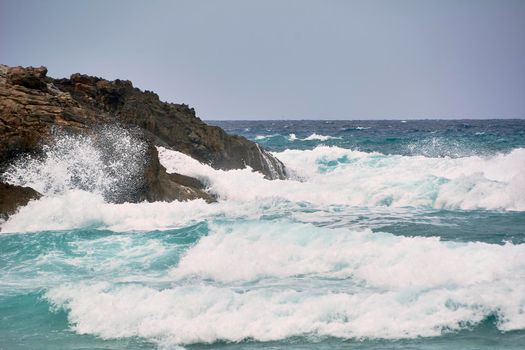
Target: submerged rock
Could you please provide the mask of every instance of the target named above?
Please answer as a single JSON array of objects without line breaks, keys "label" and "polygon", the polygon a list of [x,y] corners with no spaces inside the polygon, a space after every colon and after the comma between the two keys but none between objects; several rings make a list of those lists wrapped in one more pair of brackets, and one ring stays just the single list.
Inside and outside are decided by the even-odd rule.
[{"label": "submerged rock", "polygon": [[[219,127],[207,125],[195,115],[195,110],[186,105],[162,102],[155,93],[134,88],[130,81],[122,80],[109,81],[96,77],[74,74],[68,79],[53,79],[46,76],[48,70],[44,67],[10,67],[0,64],[0,175],[11,162],[23,155],[39,155],[42,151],[42,145],[50,140],[55,130],[77,134],[91,133],[102,125],[119,125],[120,127],[138,129],[147,144],[146,160],[140,184],[124,195],[111,199],[116,202],[123,202],[188,200],[201,198],[211,202],[215,199],[204,191],[204,186],[196,179],[178,174],[168,174],[160,163],[155,146],[160,145],[186,154],[217,169],[236,169],[250,166],[253,170],[262,172],[268,179],[284,179],[287,173],[281,162],[256,144],[243,137],[229,135]],[[1,199],[16,206],[25,204],[24,200],[17,201],[12,196]]]}]

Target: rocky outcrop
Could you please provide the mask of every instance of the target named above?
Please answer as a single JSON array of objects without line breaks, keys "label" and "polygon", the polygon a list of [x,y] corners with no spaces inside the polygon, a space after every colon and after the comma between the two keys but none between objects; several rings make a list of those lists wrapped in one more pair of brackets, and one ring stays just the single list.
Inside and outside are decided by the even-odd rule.
[{"label": "rocky outcrop", "polygon": [[154,142],[159,145],[163,145],[186,154],[202,162],[219,169],[237,169],[249,166],[256,171],[261,171],[268,179],[284,179],[286,175],[284,166],[280,161],[254,143],[241,136],[229,135],[219,127],[207,125],[196,117],[194,109],[183,104],[163,103],[155,93],[148,91],[143,92],[133,86],[131,82],[122,80],[109,81],[95,77],[77,74],[73,74],[70,79],[53,80],[53,84],[62,91],[68,92],[77,103],[87,110],[98,111],[103,111],[123,124],[137,126],[149,132]]},{"label": "rocky outcrop", "polygon": [[25,68],[21,67],[15,67],[7,70],[7,80],[9,84],[14,85],[23,86],[27,88],[37,90],[44,91],[48,91],[47,86],[45,79],[47,72],[47,67],[40,67],[36,68],[32,67]]},{"label": "rocky outcrop", "polygon": [[40,198],[41,194],[32,189],[28,187],[24,187],[16,186],[0,182],[0,221],[7,219],[8,216],[16,212],[19,206],[24,206],[31,200]]},{"label": "rocky outcrop", "polygon": [[148,144],[147,161],[140,185],[118,201],[165,201],[201,198],[212,202],[212,197],[204,191],[204,187],[198,180],[177,174],[168,174],[159,161],[155,145],[160,145],[179,151],[219,169],[236,169],[248,166],[263,173],[268,179],[282,179],[286,177],[285,169],[281,162],[254,143],[242,137],[229,135],[218,127],[207,125],[196,117],[194,110],[186,105],[162,102],[155,93],[134,88],[131,82],[123,80],[108,81],[100,78],[77,74],[73,74],[69,79],[53,79],[46,76],[48,70],[44,67],[35,68],[11,67],[0,65],[0,173],[16,158],[24,154],[38,154],[55,129],[73,133],[88,133],[101,125],[112,124],[139,129]]},{"label": "rocky outcrop", "polygon": [[156,147],[150,146],[147,151],[147,157],[149,162],[144,172],[144,180],[136,193],[132,194],[126,201],[135,202],[147,201],[151,202],[160,201],[171,201],[175,199],[181,199],[188,200],[201,198],[209,202],[216,201],[213,196],[205,192],[205,186],[197,179],[174,173],[167,173],[165,168],[160,164]]},{"label": "rocky outcrop", "polygon": [[69,94],[58,90],[44,77],[47,71],[44,67],[38,68],[10,68],[0,65],[0,167],[7,163],[21,154],[38,152],[42,142],[48,138],[53,127],[58,127],[68,131],[80,132],[99,122],[106,122],[106,118],[97,115],[91,111],[82,108],[78,103],[73,100]]},{"label": "rocky outcrop", "polygon": [[20,152],[32,151],[37,148],[42,135],[47,135],[51,126],[58,126],[68,129],[82,129],[97,124],[117,122],[125,126],[137,126],[143,129],[155,144],[162,145],[181,152],[218,169],[236,169],[248,166],[271,179],[285,179],[286,173],[283,164],[277,159],[254,143],[241,136],[229,135],[219,127],[207,125],[196,116],[194,109],[184,104],[177,104],[162,102],[155,93],[134,88],[131,82],[123,80],[108,81],[100,78],[77,74],[73,74],[70,79],[53,79],[46,77],[47,69],[43,67],[37,68],[30,68],[0,66],[0,134],[5,135],[0,142],[0,164]]}]

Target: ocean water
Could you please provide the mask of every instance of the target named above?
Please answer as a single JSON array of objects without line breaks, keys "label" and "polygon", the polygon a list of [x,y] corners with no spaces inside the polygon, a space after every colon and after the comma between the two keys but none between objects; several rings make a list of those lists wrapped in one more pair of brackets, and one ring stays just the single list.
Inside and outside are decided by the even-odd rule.
[{"label": "ocean water", "polygon": [[26,206],[0,226],[0,349],[523,349],[525,345],[525,120],[447,121],[213,121],[230,132],[248,137],[273,152],[289,168],[290,180],[269,181],[248,169],[227,171],[215,170],[180,153],[159,147],[160,159],[167,169],[200,178],[220,200],[212,205],[201,201],[163,203],[111,204],[109,199],[135,184],[135,166],[145,147],[131,134],[114,129],[106,130],[102,145],[88,138],[60,135],[46,150],[45,158],[18,160],[3,177],[11,183],[31,185],[48,196]]}]

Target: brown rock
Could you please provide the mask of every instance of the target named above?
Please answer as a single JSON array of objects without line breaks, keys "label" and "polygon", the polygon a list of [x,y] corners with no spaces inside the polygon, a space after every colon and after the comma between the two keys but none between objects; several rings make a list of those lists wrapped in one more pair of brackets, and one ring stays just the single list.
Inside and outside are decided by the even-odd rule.
[{"label": "brown rock", "polygon": [[87,133],[101,125],[112,124],[141,129],[149,144],[147,165],[144,171],[142,186],[130,193],[125,200],[134,201],[183,200],[201,198],[210,201],[215,200],[203,190],[204,186],[197,180],[178,174],[168,174],[159,161],[157,151],[152,145],[161,145],[181,152],[219,169],[235,169],[249,166],[271,179],[285,179],[286,172],[281,162],[254,143],[240,136],[227,135],[221,128],[207,125],[196,117],[194,109],[186,105],[161,102],[155,93],[134,88],[131,82],[126,80],[109,81],[96,77],[74,74],[68,79],[53,79],[46,76],[48,70],[44,67],[37,68],[9,67],[0,64],[0,173],[13,160],[23,154],[39,154],[43,142],[49,140],[54,129],[75,133]]},{"label": "brown rock", "polygon": [[47,67],[40,67],[36,68],[32,67],[25,68],[21,67],[15,67],[9,69],[7,73],[7,78],[9,82],[14,85],[19,85],[30,89],[34,89],[38,90],[47,91],[47,83],[45,79],[47,72]]},{"label": "brown rock", "polygon": [[134,87],[131,82],[122,80],[108,81],[99,78],[75,74],[69,79],[54,80],[54,84],[62,90],[70,93],[73,99],[85,108],[102,110],[111,114],[123,125],[139,126],[147,131],[155,144],[162,145],[186,154],[217,169],[237,169],[249,166],[256,171],[261,171],[268,179],[284,179],[286,175],[285,167],[280,161],[254,143],[241,136],[229,135],[219,127],[207,125],[195,115],[195,110],[184,104],[174,104],[160,101],[156,94],[148,91],[144,92]]},{"label": "brown rock", "polygon": [[40,198],[41,194],[32,189],[28,187],[24,187],[16,186],[0,182],[0,219],[6,220],[8,216],[13,214],[17,211],[20,206],[24,206],[31,200]]},{"label": "brown rock", "polygon": [[204,191],[205,187],[199,180],[179,174],[168,174],[164,166],[161,165],[158,156],[158,152],[155,147],[150,146],[147,151],[147,157],[149,160],[145,168],[143,185],[138,188],[136,192],[126,201],[136,202],[147,201],[149,202],[162,201],[184,200],[203,199],[208,202],[214,202],[215,198]]}]

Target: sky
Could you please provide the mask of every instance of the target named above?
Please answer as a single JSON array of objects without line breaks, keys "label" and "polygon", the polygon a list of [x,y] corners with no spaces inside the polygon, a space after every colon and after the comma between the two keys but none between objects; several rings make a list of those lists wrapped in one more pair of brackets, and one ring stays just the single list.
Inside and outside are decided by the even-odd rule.
[{"label": "sky", "polygon": [[47,66],[51,77],[67,77],[76,72],[112,79],[129,79],[140,89],[156,91],[163,101],[190,104],[202,119],[412,119],[437,118],[525,118],[525,1],[521,0],[366,0],[360,1],[332,0],[318,1],[302,0],[144,1],[0,0],[0,63],[12,66]]}]

